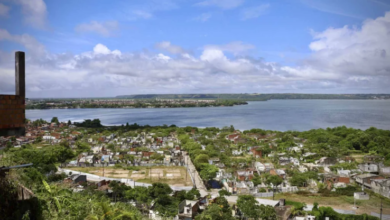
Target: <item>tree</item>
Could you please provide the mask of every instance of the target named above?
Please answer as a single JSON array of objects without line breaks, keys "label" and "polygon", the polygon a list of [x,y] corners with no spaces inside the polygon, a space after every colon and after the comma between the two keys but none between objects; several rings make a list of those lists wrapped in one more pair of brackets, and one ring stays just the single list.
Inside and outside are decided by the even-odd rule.
[{"label": "tree", "polygon": [[207,154],[201,154],[197,156],[196,157],[194,161],[194,165],[197,167],[201,167],[199,166],[203,163],[208,163],[209,157]]},{"label": "tree", "polygon": [[269,175],[266,179],[266,183],[268,184],[272,184],[273,186],[277,186],[281,184],[283,182],[283,178],[279,177],[281,176],[275,175]]},{"label": "tree", "polygon": [[254,186],[257,186],[261,184],[262,182],[261,178],[256,172],[252,180],[252,181],[254,184]]},{"label": "tree", "polygon": [[171,187],[168,184],[164,183],[153,183],[149,190],[149,195],[153,198],[157,198],[162,195],[167,195],[173,192],[172,191]]},{"label": "tree", "polygon": [[267,205],[268,206],[262,205],[259,206],[260,218],[263,220],[276,220],[277,218],[276,211],[275,211],[274,207]]},{"label": "tree", "polygon": [[51,119],[51,123],[56,123],[58,126],[59,122],[58,117],[54,117]]},{"label": "tree", "polygon": [[231,194],[231,193],[224,189],[219,191],[218,192],[220,196],[230,196]]},{"label": "tree", "polygon": [[71,120],[68,120],[68,126],[72,124]]},{"label": "tree", "polygon": [[212,204],[208,206],[207,209],[195,218],[197,220],[234,220],[235,218],[233,217],[231,212],[229,213],[224,212],[222,207],[217,204]]},{"label": "tree", "polygon": [[259,211],[258,210],[258,203],[255,198],[251,195],[240,195],[237,200],[237,206],[238,208],[245,217],[250,218],[259,219],[260,215]]},{"label": "tree", "polygon": [[218,168],[214,165],[206,164],[202,164],[201,169],[200,175],[203,180],[210,180],[214,178],[215,178],[217,171],[218,173]]},{"label": "tree", "polygon": [[257,220],[259,219],[266,220],[276,220],[277,218],[275,209],[271,206],[259,205],[255,198],[251,195],[240,195],[238,198],[237,202],[237,206],[244,216],[248,218],[253,218]]}]

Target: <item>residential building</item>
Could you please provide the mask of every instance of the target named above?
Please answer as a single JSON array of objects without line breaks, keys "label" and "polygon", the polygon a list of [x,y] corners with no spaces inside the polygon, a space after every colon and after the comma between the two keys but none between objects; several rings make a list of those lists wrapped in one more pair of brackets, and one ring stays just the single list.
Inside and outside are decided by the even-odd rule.
[{"label": "residential building", "polygon": [[199,203],[198,201],[190,200],[183,200],[179,205],[178,215],[177,215],[176,219],[185,220],[192,220],[198,214],[199,208]]}]

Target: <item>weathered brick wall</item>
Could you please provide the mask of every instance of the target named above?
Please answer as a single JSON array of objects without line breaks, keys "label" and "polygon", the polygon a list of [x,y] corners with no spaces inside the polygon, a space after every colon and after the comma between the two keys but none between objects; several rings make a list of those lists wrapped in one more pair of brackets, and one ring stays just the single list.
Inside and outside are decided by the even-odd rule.
[{"label": "weathered brick wall", "polygon": [[0,136],[25,136],[25,125],[24,127],[25,119],[25,56],[24,52],[18,51],[15,54],[15,95],[0,95]]},{"label": "weathered brick wall", "polygon": [[25,116],[25,98],[21,96],[11,95],[0,95],[0,135],[18,135],[16,136],[22,135],[24,130]]}]

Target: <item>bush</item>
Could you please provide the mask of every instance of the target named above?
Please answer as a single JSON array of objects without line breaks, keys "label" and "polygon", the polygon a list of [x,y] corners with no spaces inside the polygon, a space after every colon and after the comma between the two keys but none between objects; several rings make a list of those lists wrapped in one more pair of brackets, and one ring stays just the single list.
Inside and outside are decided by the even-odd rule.
[{"label": "bush", "polygon": [[120,164],[116,163],[115,166],[115,168],[122,168],[123,167],[122,164]]},{"label": "bush", "polygon": [[352,196],[354,196],[354,192],[360,192],[361,190],[361,188],[353,186],[349,186],[351,185],[348,186],[344,188],[336,188],[336,192],[335,193],[339,195]]},{"label": "bush", "polygon": [[62,174],[55,174],[49,175],[47,178],[49,183],[50,182],[54,182],[61,181],[67,177],[68,176],[64,173],[60,173]]},{"label": "bush", "polygon": [[220,196],[226,196],[224,195],[229,196],[232,194],[226,190],[222,189],[224,190],[221,190],[218,192]]},{"label": "bush", "polygon": [[134,171],[138,171],[141,169],[139,167],[131,166],[129,167],[128,167],[125,169]]}]

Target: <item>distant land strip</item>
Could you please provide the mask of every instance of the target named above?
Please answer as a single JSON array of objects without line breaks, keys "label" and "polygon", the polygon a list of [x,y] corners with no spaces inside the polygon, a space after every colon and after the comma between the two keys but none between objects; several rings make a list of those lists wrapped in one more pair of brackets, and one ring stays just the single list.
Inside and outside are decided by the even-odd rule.
[{"label": "distant land strip", "polygon": [[126,95],[116,96],[116,98],[141,99],[198,99],[231,100],[254,101],[265,101],[273,99],[390,99],[390,94],[306,94],[284,93],[267,94],[257,93],[245,93],[233,94],[235,93],[228,94],[223,94],[148,94]]}]

